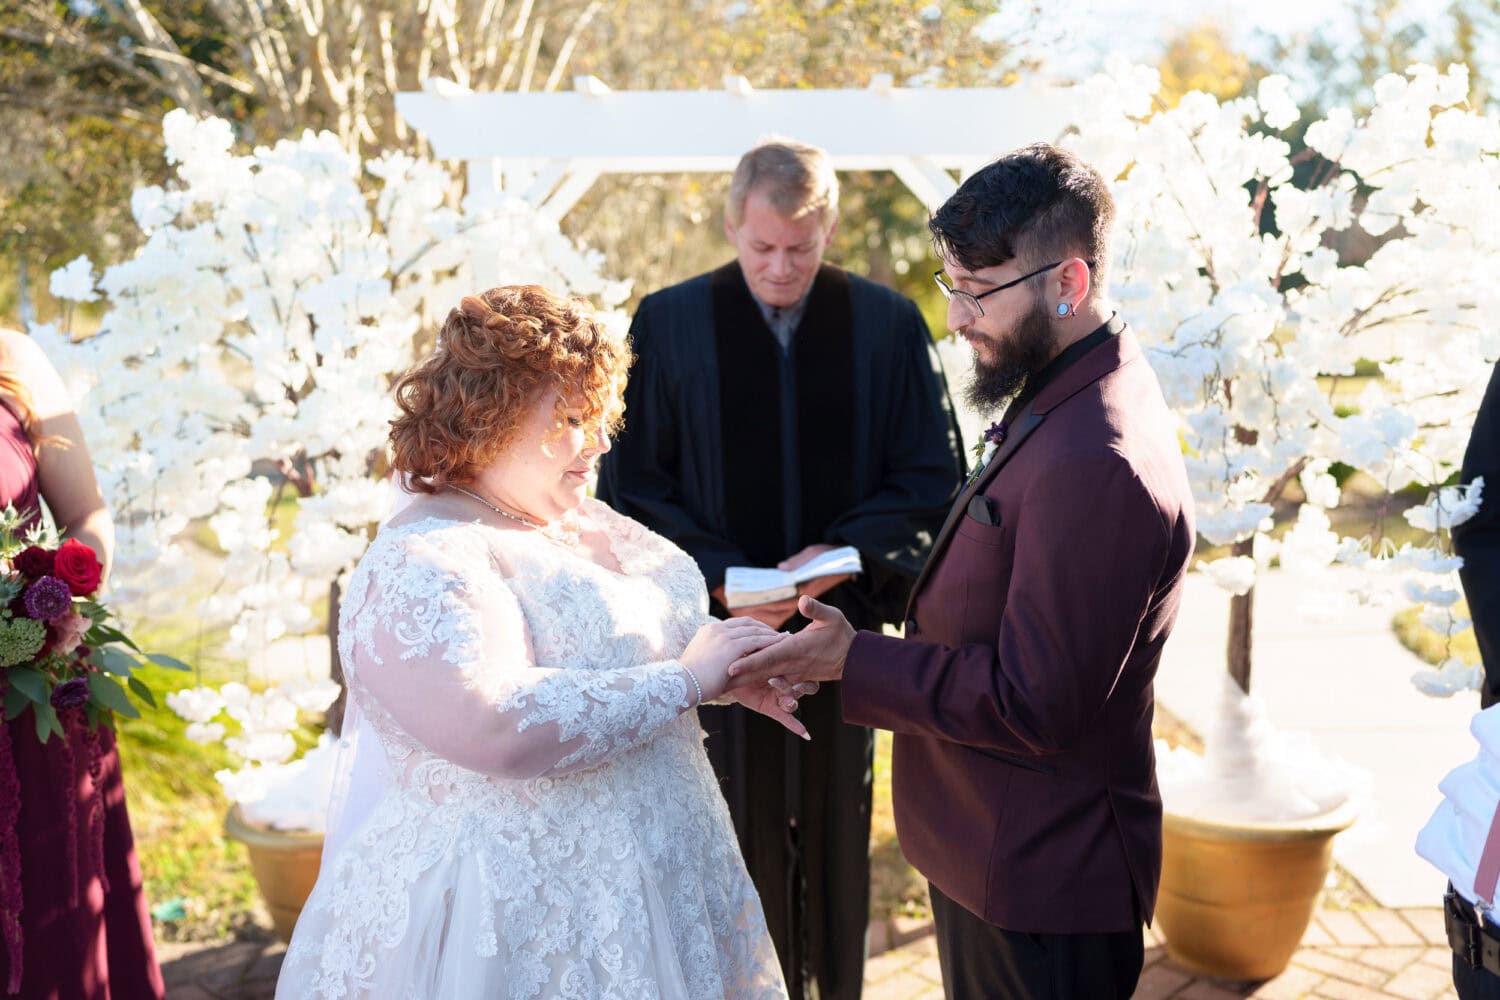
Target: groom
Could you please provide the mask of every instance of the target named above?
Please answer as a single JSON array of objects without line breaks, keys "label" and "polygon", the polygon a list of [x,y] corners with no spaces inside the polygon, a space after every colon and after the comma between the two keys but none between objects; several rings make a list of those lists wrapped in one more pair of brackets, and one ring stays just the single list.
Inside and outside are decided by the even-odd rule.
[{"label": "groom", "polygon": [[929,222],[945,266],[936,276],[949,300],[948,325],[975,350],[970,401],[982,408],[1008,407],[986,436],[997,448],[955,502],[912,593],[904,639],[853,629],[840,612],[806,596],[800,601],[810,627],[732,668],[739,684],[770,678],[841,680],[844,720],[895,732],[894,797],[900,843],[909,860],[929,879],[945,990],[950,1000],[996,997],[1127,998],[1134,990],[1143,962],[1142,922],[1152,917],[1161,863],[1161,813],[1152,749],[1153,676],[1175,618],[1195,535],[1190,493],[1173,419],[1136,338],[1103,298],[1114,204],[1100,174],[1065,150],[1039,143],[1010,154],[968,178]]}]

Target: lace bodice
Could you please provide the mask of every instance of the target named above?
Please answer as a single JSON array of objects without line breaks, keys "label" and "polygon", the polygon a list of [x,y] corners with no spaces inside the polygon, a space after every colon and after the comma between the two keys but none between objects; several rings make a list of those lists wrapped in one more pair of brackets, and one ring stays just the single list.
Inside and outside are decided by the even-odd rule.
[{"label": "lace bodice", "polygon": [[777,997],[785,995],[759,908],[702,745],[687,671],[676,659],[708,614],[703,580],[691,558],[641,526],[592,501],[586,511],[607,533],[618,572],[537,534],[427,516],[381,530],[352,576],[340,615],[340,655],[354,713],[366,719],[382,761],[386,782],[369,814],[330,851],[284,963],[278,996],[485,997]]}]

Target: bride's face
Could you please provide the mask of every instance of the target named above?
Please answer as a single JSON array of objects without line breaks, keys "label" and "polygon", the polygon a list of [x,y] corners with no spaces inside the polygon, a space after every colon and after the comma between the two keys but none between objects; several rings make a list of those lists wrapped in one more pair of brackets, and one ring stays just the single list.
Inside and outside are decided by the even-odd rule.
[{"label": "bride's face", "polygon": [[538,394],[531,402],[515,434],[487,469],[476,475],[476,484],[485,496],[518,513],[543,521],[552,521],[580,505],[587,496],[598,458],[611,447],[603,421],[585,421],[584,408],[567,398],[559,421],[556,395],[550,390]]}]

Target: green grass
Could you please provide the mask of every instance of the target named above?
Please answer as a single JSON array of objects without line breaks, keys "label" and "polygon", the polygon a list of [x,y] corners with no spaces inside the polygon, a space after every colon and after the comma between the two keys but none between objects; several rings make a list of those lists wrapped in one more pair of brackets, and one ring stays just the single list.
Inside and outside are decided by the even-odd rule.
[{"label": "green grass", "polygon": [[870,916],[873,921],[899,916],[925,917],[930,915],[926,881],[902,856],[897,838],[891,792],[891,767],[892,733],[877,730],[874,769],[874,785],[871,830],[871,889]]},{"label": "green grass", "polygon": [[204,636],[187,614],[159,616],[132,636],[143,649],[175,655],[198,668],[198,675],[149,667],[139,673],[156,695],[158,708],[144,708],[141,719],[120,719],[120,752],[133,829],[148,901],[153,906],[180,899],[184,914],[181,920],[153,922],[159,940],[217,940],[265,924],[244,847],[223,837],[222,823],[228,804],[213,773],[235,763],[222,745],[200,745],[185,739],[186,722],[166,707],[165,694],[195,685],[232,679],[242,673],[220,655],[224,634]]},{"label": "green grass", "polygon": [[[223,821],[229,805],[214,775],[216,771],[238,763],[220,744],[202,745],[186,740],[186,723],[165,705],[165,694],[188,687],[246,678],[244,664],[222,653],[228,630],[205,630],[199,622],[190,601],[177,600],[173,611],[156,614],[132,630],[132,637],[145,651],[171,654],[196,667],[193,674],[149,666],[138,673],[156,695],[158,709],[143,706],[141,719],[119,719],[121,757],[134,837],[150,906],[181,901],[182,919],[153,921],[158,940],[220,940],[226,937],[264,937],[270,922],[257,893],[244,846],[223,836]],[[318,728],[306,725],[293,735],[303,749],[316,741]]]}]

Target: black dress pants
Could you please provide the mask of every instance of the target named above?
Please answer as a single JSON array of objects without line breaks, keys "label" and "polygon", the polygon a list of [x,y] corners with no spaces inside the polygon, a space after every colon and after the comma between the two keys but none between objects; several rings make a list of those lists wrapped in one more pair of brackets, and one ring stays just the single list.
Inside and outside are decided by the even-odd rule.
[{"label": "black dress pants", "polygon": [[1135,989],[1145,960],[1142,931],[1077,934],[1036,934],[1007,931],[986,922],[929,885],[946,1000],[1129,1000]]},{"label": "black dress pants", "polygon": [[[1480,965],[1472,965],[1468,958],[1455,951],[1452,962],[1453,985],[1460,1000],[1500,1000],[1500,976]],[[1457,894],[1450,883],[1444,897],[1445,916],[1450,920],[1456,918],[1462,932],[1475,941],[1488,939],[1491,943],[1499,936],[1491,926],[1481,923],[1473,906]]]},{"label": "black dress pants", "polygon": [[1500,1000],[1500,977],[1481,967],[1471,966],[1465,958],[1455,954],[1452,963],[1452,971],[1455,990],[1460,1000]]}]

